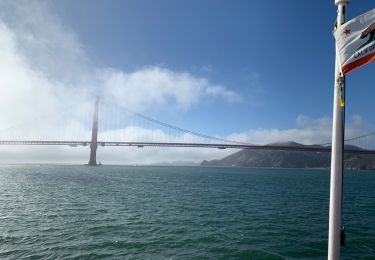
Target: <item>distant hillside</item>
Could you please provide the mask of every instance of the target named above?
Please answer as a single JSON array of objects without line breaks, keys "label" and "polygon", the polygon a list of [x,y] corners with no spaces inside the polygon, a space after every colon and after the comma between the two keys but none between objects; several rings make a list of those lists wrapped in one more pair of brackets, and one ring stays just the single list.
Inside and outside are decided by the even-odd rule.
[{"label": "distant hillside", "polygon": [[[211,166],[229,166],[252,167],[264,167],[287,168],[330,168],[330,158],[331,154],[327,152],[291,151],[260,150],[241,150],[222,159],[209,161],[203,161],[200,165]],[[375,155],[360,155],[346,154],[345,156],[344,167],[348,169],[358,169],[371,170],[375,169]],[[288,142],[286,143],[271,144],[274,145],[284,145],[306,147],[312,147],[293,142]],[[347,146],[347,148],[360,150],[361,148],[354,146]]]}]

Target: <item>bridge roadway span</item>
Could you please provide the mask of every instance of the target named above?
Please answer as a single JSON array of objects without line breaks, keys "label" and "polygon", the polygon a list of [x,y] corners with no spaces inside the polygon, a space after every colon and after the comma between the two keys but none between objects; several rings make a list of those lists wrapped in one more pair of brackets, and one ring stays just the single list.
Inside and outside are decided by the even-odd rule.
[{"label": "bridge roadway span", "polygon": [[[263,145],[241,144],[222,144],[200,143],[174,143],[152,142],[117,142],[97,141],[98,145],[103,147],[108,146],[131,146],[140,148],[145,147],[187,147],[200,148],[235,149],[243,149],[266,150],[308,151],[315,152],[330,152],[331,148],[329,147],[316,145],[304,146],[296,146],[274,145]],[[86,146],[90,145],[90,141],[55,141],[19,140],[0,140],[0,145],[66,145],[75,147],[78,146]],[[355,149],[345,149],[345,153],[368,154],[375,154],[375,150]]]}]

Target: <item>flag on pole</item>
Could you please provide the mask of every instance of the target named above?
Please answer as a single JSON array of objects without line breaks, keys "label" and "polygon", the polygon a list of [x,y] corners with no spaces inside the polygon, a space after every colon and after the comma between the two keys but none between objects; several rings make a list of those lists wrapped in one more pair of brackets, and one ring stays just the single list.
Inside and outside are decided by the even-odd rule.
[{"label": "flag on pole", "polygon": [[358,68],[375,61],[375,8],[349,21],[338,27],[334,33],[339,54],[339,59],[342,73],[346,74]]}]

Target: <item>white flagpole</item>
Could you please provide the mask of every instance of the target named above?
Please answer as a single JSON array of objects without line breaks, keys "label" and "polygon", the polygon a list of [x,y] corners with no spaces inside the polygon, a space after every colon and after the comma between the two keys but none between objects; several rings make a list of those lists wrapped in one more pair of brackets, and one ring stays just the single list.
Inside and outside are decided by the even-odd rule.
[{"label": "white flagpole", "polygon": [[[340,259],[341,218],[342,188],[343,176],[343,161],[344,139],[344,116],[345,118],[344,110],[345,102],[344,98],[345,92],[345,79],[340,73],[340,65],[338,59],[338,51],[336,46],[336,56],[335,75],[334,94],[333,117],[332,142],[331,167],[330,192],[329,226],[328,249],[328,260],[336,260]],[[337,27],[340,27],[345,21],[345,10],[346,6],[349,2],[349,0],[334,0],[338,8],[337,23]]]}]

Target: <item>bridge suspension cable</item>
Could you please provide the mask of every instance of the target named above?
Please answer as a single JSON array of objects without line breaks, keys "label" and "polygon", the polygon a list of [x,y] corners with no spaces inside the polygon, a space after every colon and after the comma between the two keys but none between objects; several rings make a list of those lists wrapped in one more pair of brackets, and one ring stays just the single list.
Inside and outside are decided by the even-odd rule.
[{"label": "bridge suspension cable", "polygon": [[165,127],[182,132],[183,133],[190,134],[195,136],[217,141],[225,143],[232,144],[249,145],[249,143],[235,141],[211,136],[193,131],[188,130],[169,124],[150,117],[137,112],[130,110],[132,109],[124,108],[126,110],[130,113],[138,117],[142,118],[146,120]]}]

